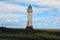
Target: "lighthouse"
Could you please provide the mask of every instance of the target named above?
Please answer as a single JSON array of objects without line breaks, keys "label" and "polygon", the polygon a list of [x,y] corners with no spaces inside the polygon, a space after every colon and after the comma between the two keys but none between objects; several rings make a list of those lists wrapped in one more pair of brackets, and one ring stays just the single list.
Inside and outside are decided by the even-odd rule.
[{"label": "lighthouse", "polygon": [[32,6],[30,4],[27,9],[27,23],[26,30],[33,30],[32,19],[32,11],[33,13]]}]

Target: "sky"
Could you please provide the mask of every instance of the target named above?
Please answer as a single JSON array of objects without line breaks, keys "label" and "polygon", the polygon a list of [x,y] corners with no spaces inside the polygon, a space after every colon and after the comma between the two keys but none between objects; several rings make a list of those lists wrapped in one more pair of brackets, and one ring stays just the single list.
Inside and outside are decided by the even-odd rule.
[{"label": "sky", "polygon": [[32,18],[32,20],[33,28],[40,29],[60,29],[60,0],[0,0],[0,26],[6,27],[9,28],[26,28],[27,22],[27,9],[29,5],[31,5],[33,9]]}]

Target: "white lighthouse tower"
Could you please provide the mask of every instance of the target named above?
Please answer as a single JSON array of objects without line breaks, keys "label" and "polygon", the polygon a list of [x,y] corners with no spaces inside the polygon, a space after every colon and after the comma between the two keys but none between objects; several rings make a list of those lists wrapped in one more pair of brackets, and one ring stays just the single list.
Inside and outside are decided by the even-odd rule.
[{"label": "white lighthouse tower", "polygon": [[27,17],[27,24],[26,29],[28,30],[32,30],[33,29],[32,22],[32,13],[33,11],[31,5],[29,5],[27,9],[27,14],[28,12]]}]

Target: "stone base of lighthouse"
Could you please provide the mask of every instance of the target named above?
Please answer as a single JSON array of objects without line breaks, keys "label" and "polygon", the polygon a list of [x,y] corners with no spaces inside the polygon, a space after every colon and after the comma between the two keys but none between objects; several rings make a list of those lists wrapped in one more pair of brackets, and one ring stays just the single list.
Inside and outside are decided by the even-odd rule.
[{"label": "stone base of lighthouse", "polygon": [[32,31],[33,30],[33,26],[26,26],[26,30],[28,31]]}]

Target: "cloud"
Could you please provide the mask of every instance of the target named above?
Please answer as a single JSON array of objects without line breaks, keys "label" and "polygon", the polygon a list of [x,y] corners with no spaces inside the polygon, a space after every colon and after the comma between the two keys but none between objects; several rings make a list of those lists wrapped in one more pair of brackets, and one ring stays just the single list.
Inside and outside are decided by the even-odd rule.
[{"label": "cloud", "polygon": [[[22,13],[26,12],[26,8],[22,6],[11,4],[3,2],[0,2],[0,12],[6,13],[4,14],[8,13],[17,12],[22,12]],[[0,13],[0,14],[1,14],[2,13]]]},{"label": "cloud", "polygon": [[4,0],[7,2],[16,3],[20,3],[21,2],[26,3],[30,5],[30,4],[34,4],[40,6],[40,5],[43,6],[47,6],[51,7],[60,8],[60,0]]},{"label": "cloud", "polygon": [[18,22],[19,16],[21,20],[23,15],[24,16],[26,15],[16,14],[3,14],[5,15],[0,15],[0,22],[1,20],[0,24],[2,22],[3,23],[12,22],[15,23],[13,22]]},{"label": "cloud", "polygon": [[32,20],[35,22],[43,24],[41,23],[50,24],[56,23],[57,25],[57,22],[60,22],[60,17],[58,16],[44,16],[42,17],[37,17]]},{"label": "cloud", "polygon": [[20,16],[21,17],[25,15],[19,14],[2,14],[1,16],[0,14],[0,18],[10,18],[8,17],[13,18],[15,17],[15,18]]},{"label": "cloud", "polygon": [[19,20],[14,20],[6,19],[5,22],[8,23],[19,23]]},{"label": "cloud", "polygon": [[15,3],[20,2],[24,2],[29,4],[33,4],[46,6],[55,7],[60,8],[60,0],[7,0],[11,2],[17,2]]},{"label": "cloud", "polygon": [[13,4],[5,3],[7,2],[1,2],[0,0],[0,20],[3,22],[8,19],[10,19],[8,21],[12,22],[10,21],[15,20],[17,23],[17,19],[20,17],[20,18],[27,15],[26,14],[25,11],[26,13],[26,7],[21,6]]},{"label": "cloud", "polygon": [[40,22],[38,25],[39,26],[41,26]]},{"label": "cloud", "polygon": [[[29,2],[31,2],[32,1],[34,4],[35,0],[14,0],[15,1],[11,0],[7,0],[7,4],[6,2],[1,2],[0,5],[1,5],[0,9],[2,10],[7,13],[11,13],[15,12],[16,13],[17,12],[18,13],[22,12],[20,13],[28,12],[26,11],[27,7],[26,9],[27,5],[26,7],[24,6],[19,5],[15,4],[11,4],[12,1],[14,3],[15,2],[20,3],[18,2],[23,2],[23,3],[28,1]],[[35,8],[33,7],[34,12],[32,13],[37,13],[41,12],[46,11],[50,13],[54,13],[52,12],[50,12],[54,10],[54,8]],[[38,1],[40,0],[36,0]],[[8,3],[9,1],[10,3]],[[30,3],[26,3],[28,4]],[[43,1],[44,1],[45,0],[43,0]],[[7,11],[5,11],[5,10],[6,10]]]},{"label": "cloud", "polygon": [[56,19],[56,23],[60,23],[60,17],[56,17],[58,18],[54,18]]}]

